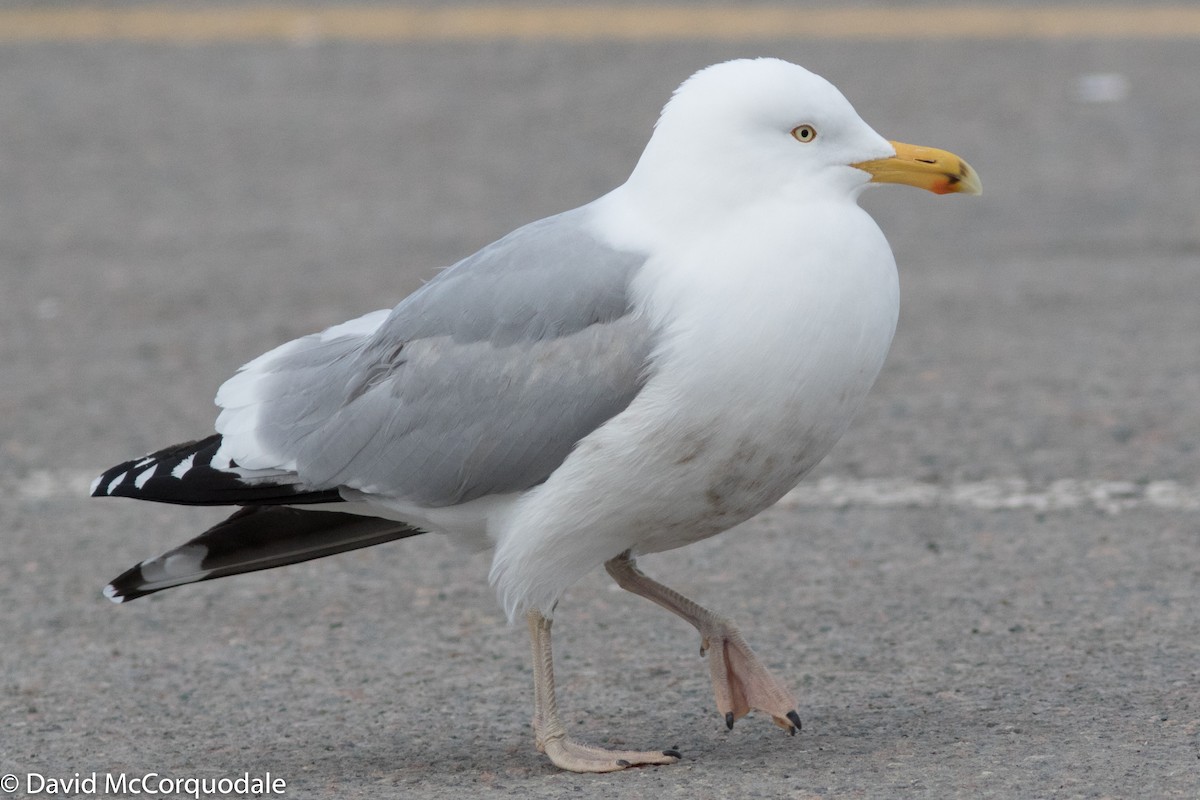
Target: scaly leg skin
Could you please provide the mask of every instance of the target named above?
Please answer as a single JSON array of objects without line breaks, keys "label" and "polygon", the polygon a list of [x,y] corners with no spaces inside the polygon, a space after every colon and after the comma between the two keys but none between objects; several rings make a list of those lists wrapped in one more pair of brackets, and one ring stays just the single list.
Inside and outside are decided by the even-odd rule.
[{"label": "scaly leg skin", "polygon": [[732,729],[735,721],[755,709],[771,714],[775,723],[793,735],[802,726],[793,696],[762,664],[732,623],[673,590],[651,579],[639,570],[632,555],[628,551],[606,563],[606,570],[622,588],[656,603],[686,620],[698,630],[702,638],[700,653],[707,656],[717,707],[724,717],[727,727]]},{"label": "scaly leg skin", "polygon": [[534,679],[535,705],[533,724],[536,748],[546,754],[557,767],[568,771],[595,773],[617,771],[633,766],[671,764],[679,760],[680,754],[674,750],[656,751],[631,751],[609,750],[576,742],[568,737],[559,717],[555,693],[551,639],[552,621],[535,610],[527,613],[531,641]]}]

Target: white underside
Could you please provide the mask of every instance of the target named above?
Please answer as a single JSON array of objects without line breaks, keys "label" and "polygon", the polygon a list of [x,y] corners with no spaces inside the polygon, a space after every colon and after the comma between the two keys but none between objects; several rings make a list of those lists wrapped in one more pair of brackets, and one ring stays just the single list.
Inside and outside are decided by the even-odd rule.
[{"label": "white underside", "polygon": [[[488,525],[497,544],[491,578],[510,618],[533,606],[548,614],[563,591],[590,570],[627,549],[644,554],[676,548],[724,531],[772,505],[827,453],[846,428],[880,370],[893,335],[898,312],[898,283],[890,249],[874,222],[851,201],[839,204],[775,203],[749,207],[701,235],[673,238],[681,247],[645,242],[659,254],[638,276],[635,287],[639,308],[662,325],[665,334],[647,385],[627,410],[583,440],[546,483],[528,492]],[[614,194],[600,200],[599,226],[636,236],[639,226],[627,214],[636,205]]]}]

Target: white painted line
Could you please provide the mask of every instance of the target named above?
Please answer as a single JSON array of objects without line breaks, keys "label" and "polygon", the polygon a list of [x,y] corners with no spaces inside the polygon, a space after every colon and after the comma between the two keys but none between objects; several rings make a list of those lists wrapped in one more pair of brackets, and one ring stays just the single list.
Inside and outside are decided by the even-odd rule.
[{"label": "white painted line", "polygon": [[953,484],[937,484],[901,479],[853,479],[837,477],[826,477],[813,482],[803,483],[781,501],[782,506],[792,508],[840,508],[863,507],[890,508],[958,508],[982,510],[1026,510],[1049,512],[1089,509],[1111,514],[1142,508],[1195,512],[1200,511],[1200,486],[1190,486],[1169,480],[1138,482],[1091,479],[1062,479],[1037,487],[1022,479],[994,479]]},{"label": "white painted line", "polygon": [[[1093,479],[1062,479],[1041,485],[1034,485],[1023,479],[1005,478],[947,484],[929,483],[907,479],[862,479],[829,476],[803,483],[780,501],[779,507],[792,509],[891,508],[955,508],[979,510],[1028,510],[1040,512],[1091,510],[1114,514],[1140,509],[1156,509],[1195,513],[1200,511],[1200,485],[1190,485],[1170,480],[1140,482]],[[0,478],[0,488],[7,495],[33,500],[84,498],[89,494],[89,483],[103,470],[37,469],[22,476]]]}]

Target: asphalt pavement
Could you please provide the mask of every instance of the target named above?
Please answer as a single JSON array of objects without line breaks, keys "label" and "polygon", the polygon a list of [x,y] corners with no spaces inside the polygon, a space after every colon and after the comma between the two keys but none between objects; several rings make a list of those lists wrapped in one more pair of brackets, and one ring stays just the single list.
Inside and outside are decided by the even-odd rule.
[{"label": "asphalt pavement", "polygon": [[[17,775],[21,797],[40,779],[98,776],[98,797],[107,777],[282,778],[288,797],[405,797],[1196,798],[1200,792],[1200,125],[1200,49],[1192,39],[686,40],[364,42],[313,38],[284,42],[0,42],[0,597],[0,773]],[[561,703],[573,734],[599,744],[680,749],[680,764],[594,777],[560,773],[532,748],[526,632],[507,626],[486,582],[488,561],[430,535],[280,570],[190,586],[116,608],[98,593],[116,573],[199,532],[224,512],[84,498],[89,478],[115,462],[212,431],[214,390],[240,364],[280,342],[394,303],[444,266],[527,221],[586,202],[625,179],[671,89],[701,65],[760,53],[795,60],[834,81],[882,135],[959,152],[982,174],[982,198],[945,198],[888,186],[864,199],[893,245],[901,271],[902,315],[891,357],[861,416],[801,492],[728,534],[642,562],[649,573],[736,620],[770,667],[796,690],[805,729],[793,739],[756,714],[727,731],[716,713],[693,630],[592,574],[565,597],[555,625]]]}]

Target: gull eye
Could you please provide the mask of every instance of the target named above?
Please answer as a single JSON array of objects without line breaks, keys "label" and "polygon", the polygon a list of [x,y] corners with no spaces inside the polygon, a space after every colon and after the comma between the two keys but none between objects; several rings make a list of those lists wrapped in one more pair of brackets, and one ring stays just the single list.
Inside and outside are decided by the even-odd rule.
[{"label": "gull eye", "polygon": [[801,143],[808,143],[814,141],[817,135],[816,129],[812,125],[804,124],[794,128],[791,132],[792,136]]}]

